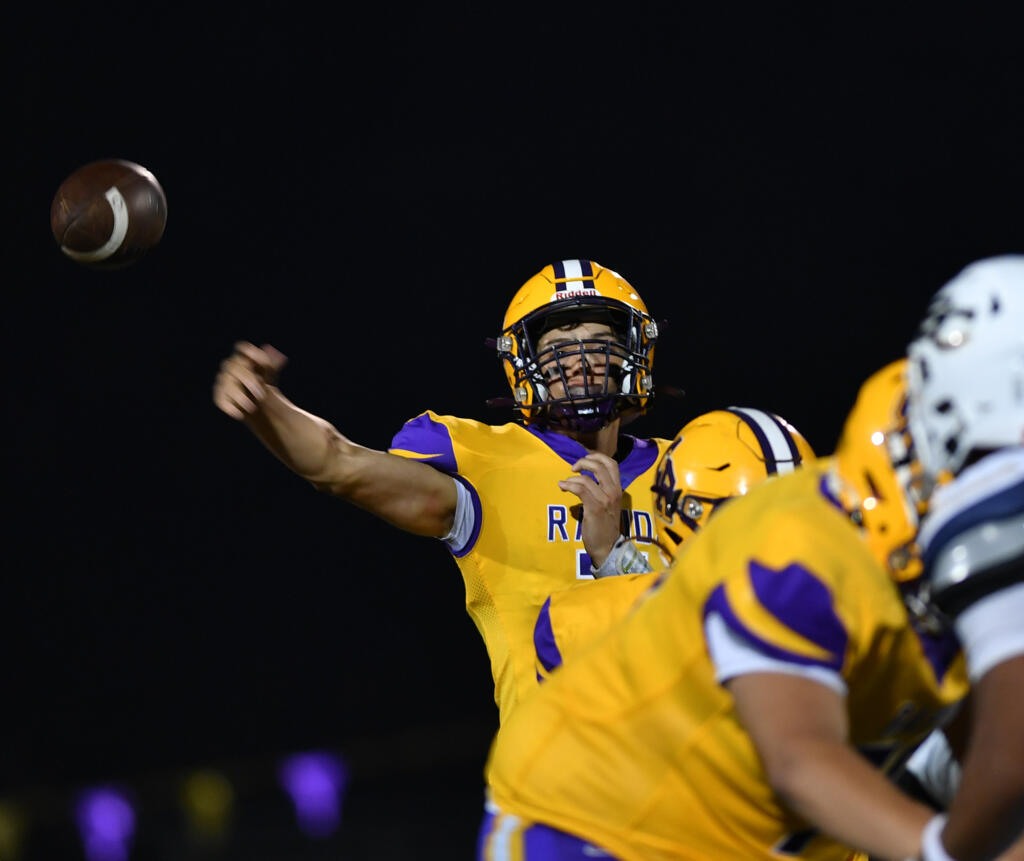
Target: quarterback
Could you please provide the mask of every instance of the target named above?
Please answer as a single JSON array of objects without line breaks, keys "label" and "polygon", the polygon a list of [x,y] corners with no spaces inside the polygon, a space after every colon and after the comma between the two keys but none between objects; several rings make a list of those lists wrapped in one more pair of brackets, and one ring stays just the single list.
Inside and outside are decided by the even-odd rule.
[{"label": "quarterback", "polygon": [[388,452],[357,446],[326,421],[297,408],[275,384],[286,359],[272,347],[240,343],[222,365],[214,386],[214,401],[222,411],[246,424],[273,454],[319,489],[334,494],[411,533],[442,539],[455,559],[464,579],[467,610],[484,640],[489,656],[501,721],[536,684],[532,628],[545,598],[553,591],[594,575],[583,539],[605,521],[573,517],[576,497],[558,484],[586,467],[585,458],[594,451],[615,459],[622,503],[621,522],[611,522],[616,535],[592,540],[610,544],[621,530],[628,537],[653,538],[653,471],[668,441],[636,438],[621,432],[622,422],[647,410],[654,395],[652,364],[658,329],[634,288],[618,274],[589,260],[565,260],[548,266],[527,281],[513,297],[494,345],[506,374],[519,420],[499,426],[428,412],[411,419],[395,436]]},{"label": "quarterback", "polygon": [[656,589],[615,627],[559,670],[505,723],[492,748],[489,766],[493,801],[480,842],[481,858],[579,859],[601,853],[622,859],[848,859],[854,849],[887,860],[916,856],[932,810],[902,794],[885,775],[952,713],[969,689],[965,661],[951,633],[930,628],[908,612],[902,590],[922,573],[911,552],[919,511],[902,492],[918,473],[905,427],[905,361],[886,367],[866,382],[847,420],[836,455],[762,484],[730,503],[684,546]]}]

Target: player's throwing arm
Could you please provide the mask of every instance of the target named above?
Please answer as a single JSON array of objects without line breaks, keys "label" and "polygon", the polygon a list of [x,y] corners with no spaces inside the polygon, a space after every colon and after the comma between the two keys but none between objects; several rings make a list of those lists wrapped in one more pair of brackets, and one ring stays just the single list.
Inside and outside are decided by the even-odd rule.
[{"label": "player's throwing arm", "polygon": [[222,362],[213,387],[213,401],[227,415],[246,424],[260,440],[287,467],[319,489],[342,498],[407,531],[426,536],[443,536],[451,529],[458,495],[452,479],[428,466],[352,443],[327,421],[295,406],[278,390],[277,379],[288,359],[268,343],[259,348],[249,342],[238,342],[232,354]]}]

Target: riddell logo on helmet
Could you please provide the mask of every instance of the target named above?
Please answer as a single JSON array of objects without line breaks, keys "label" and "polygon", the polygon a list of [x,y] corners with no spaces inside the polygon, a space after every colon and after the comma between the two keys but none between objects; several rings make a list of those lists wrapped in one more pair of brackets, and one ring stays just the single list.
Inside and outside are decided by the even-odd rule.
[{"label": "riddell logo on helmet", "polygon": [[573,289],[560,292],[557,292],[550,297],[549,301],[557,301],[576,296],[597,296],[602,295],[595,289]]}]

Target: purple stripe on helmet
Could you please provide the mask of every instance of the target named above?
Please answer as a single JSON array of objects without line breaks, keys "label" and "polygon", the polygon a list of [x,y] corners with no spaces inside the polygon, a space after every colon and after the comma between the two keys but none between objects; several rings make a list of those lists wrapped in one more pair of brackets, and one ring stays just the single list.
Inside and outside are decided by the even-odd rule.
[{"label": "purple stripe on helmet", "polygon": [[535,625],[533,637],[537,659],[546,671],[550,672],[562,664],[562,657],[558,648],[553,629],[550,616],[551,597],[548,597],[542,607]]},{"label": "purple stripe on helmet", "polygon": [[448,427],[434,420],[426,412],[407,422],[392,440],[390,448],[410,451],[427,456],[421,461],[451,475],[459,472]]},{"label": "purple stripe on helmet", "polygon": [[725,594],[724,585],[719,585],[712,593],[706,602],[703,611],[704,618],[716,612],[732,631],[741,637],[756,649],[769,657],[786,662],[804,666],[820,666],[839,671],[842,663],[842,656],[827,660],[818,659],[792,652],[762,638],[756,634],[744,624],[734,612]]},{"label": "purple stripe on helmet", "polygon": [[[552,264],[556,279],[566,279],[565,270],[563,261],[557,261]],[[566,289],[564,281],[556,285],[556,291],[561,291]]]},{"label": "purple stripe on helmet", "polygon": [[593,269],[590,261],[582,259],[578,261],[580,265],[582,274],[584,279],[583,284],[584,288],[589,289],[596,289],[593,280]]},{"label": "purple stripe on helmet", "polygon": [[731,413],[739,418],[750,428],[758,442],[764,457],[766,470],[767,474],[771,475],[777,472],[776,460],[770,443],[763,431],[758,424],[741,410],[735,409],[726,409],[725,411]]},{"label": "purple stripe on helmet", "polygon": [[478,493],[471,483],[461,475],[454,475],[453,478],[465,487],[469,492],[473,507],[474,513],[473,528],[469,537],[462,547],[451,551],[456,558],[461,558],[472,550],[479,536],[483,521],[481,501]]},{"label": "purple stripe on helmet", "polygon": [[780,431],[789,449],[794,466],[799,466],[802,461],[801,455],[791,431],[783,421],[773,413],[766,413]]}]

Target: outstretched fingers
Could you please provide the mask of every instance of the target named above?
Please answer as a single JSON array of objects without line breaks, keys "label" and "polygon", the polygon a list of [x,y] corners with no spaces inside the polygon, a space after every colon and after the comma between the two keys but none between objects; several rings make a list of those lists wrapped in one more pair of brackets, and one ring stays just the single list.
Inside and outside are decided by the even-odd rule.
[{"label": "outstretched fingers", "polygon": [[267,394],[266,386],[274,384],[277,375],[287,361],[284,355],[268,344],[259,347],[244,341],[235,344],[233,353],[221,363],[213,388],[213,399],[216,406],[222,411],[233,418],[241,420],[258,412]]}]

